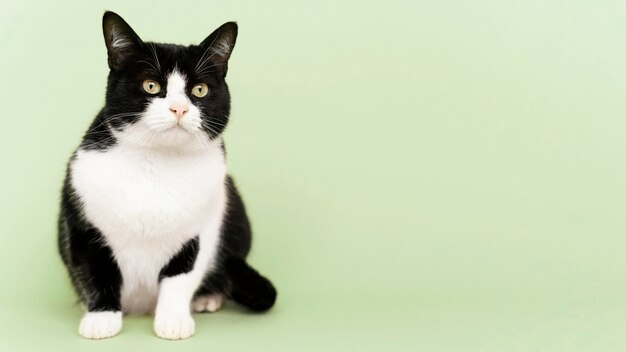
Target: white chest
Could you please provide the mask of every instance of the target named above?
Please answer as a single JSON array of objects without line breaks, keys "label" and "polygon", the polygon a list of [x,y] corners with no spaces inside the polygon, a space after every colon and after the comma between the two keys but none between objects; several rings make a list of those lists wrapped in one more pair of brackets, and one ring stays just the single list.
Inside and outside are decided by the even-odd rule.
[{"label": "white chest", "polygon": [[199,235],[211,217],[220,216],[214,212],[222,210],[226,168],[222,151],[218,146],[211,153],[175,153],[140,151],[117,146],[104,152],[94,151],[78,151],[71,167],[72,184],[83,203],[85,216],[100,230],[111,248],[123,276],[122,305],[127,311],[146,311],[152,308],[158,292],[158,275],[160,270],[182,247],[190,239]]}]

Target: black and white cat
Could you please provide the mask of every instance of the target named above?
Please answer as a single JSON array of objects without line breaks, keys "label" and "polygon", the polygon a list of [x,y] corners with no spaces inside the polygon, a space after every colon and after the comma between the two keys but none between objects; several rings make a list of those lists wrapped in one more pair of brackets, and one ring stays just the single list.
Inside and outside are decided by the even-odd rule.
[{"label": "black and white cat", "polygon": [[109,72],[105,105],[93,122],[70,160],[63,189],[59,225],[59,248],[73,285],[86,309],[78,330],[83,337],[96,339],[114,336],[122,329],[122,313],[154,313],[154,331],[160,338],[181,339],[194,335],[195,326],[191,312],[217,311],[228,297],[254,311],[263,311],[273,307],[277,292],[270,282],[245,262],[251,243],[251,233],[243,202],[227,172],[224,147],[221,134],[227,123],[230,110],[230,96],[225,79],[228,61],[237,37],[237,25],[232,22],[223,24],[199,45],[184,46],[143,42],[125,21],[115,13],[105,12],[103,19],[103,31],[108,54]]}]

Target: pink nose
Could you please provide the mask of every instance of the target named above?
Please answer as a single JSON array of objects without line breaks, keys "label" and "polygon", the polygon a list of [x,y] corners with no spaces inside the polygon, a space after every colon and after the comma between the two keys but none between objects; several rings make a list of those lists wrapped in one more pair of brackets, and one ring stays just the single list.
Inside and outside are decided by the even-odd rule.
[{"label": "pink nose", "polygon": [[185,103],[172,103],[169,108],[176,116],[179,121],[188,110],[189,106]]}]

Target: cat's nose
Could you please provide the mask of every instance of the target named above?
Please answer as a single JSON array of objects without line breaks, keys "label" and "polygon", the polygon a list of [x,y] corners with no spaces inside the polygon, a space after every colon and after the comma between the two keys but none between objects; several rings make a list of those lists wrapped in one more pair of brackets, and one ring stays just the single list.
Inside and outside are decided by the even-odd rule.
[{"label": "cat's nose", "polygon": [[189,109],[189,105],[187,103],[183,103],[175,102],[177,103],[172,103],[169,108],[176,116],[179,121]]}]

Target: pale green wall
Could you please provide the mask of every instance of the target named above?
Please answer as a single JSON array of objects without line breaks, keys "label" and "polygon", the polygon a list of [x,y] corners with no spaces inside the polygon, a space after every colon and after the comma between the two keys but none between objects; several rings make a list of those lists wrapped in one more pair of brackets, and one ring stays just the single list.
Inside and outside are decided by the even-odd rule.
[{"label": "pale green wall", "polygon": [[211,351],[333,351],[617,351],[625,349],[626,303],[626,157],[626,3],[622,1],[320,1],[196,1],[86,1],[3,1],[0,5],[0,215],[0,245],[3,277],[0,281],[0,349],[5,350],[159,350],[175,345],[154,338],[148,318],[129,318],[121,335],[100,344],[79,339],[76,330],[80,314],[54,246],[58,194],[67,158],[102,103],[107,66],[100,25],[102,12],[108,8],[121,14],[145,40],[196,44],[224,21],[237,20],[241,28],[228,76],[233,98],[232,122],[226,135],[230,165],[248,205],[256,234],[251,261],[275,281],[281,294],[276,309],[268,315],[248,316],[231,306],[216,315],[198,317],[197,337],[181,343],[181,349]]}]

